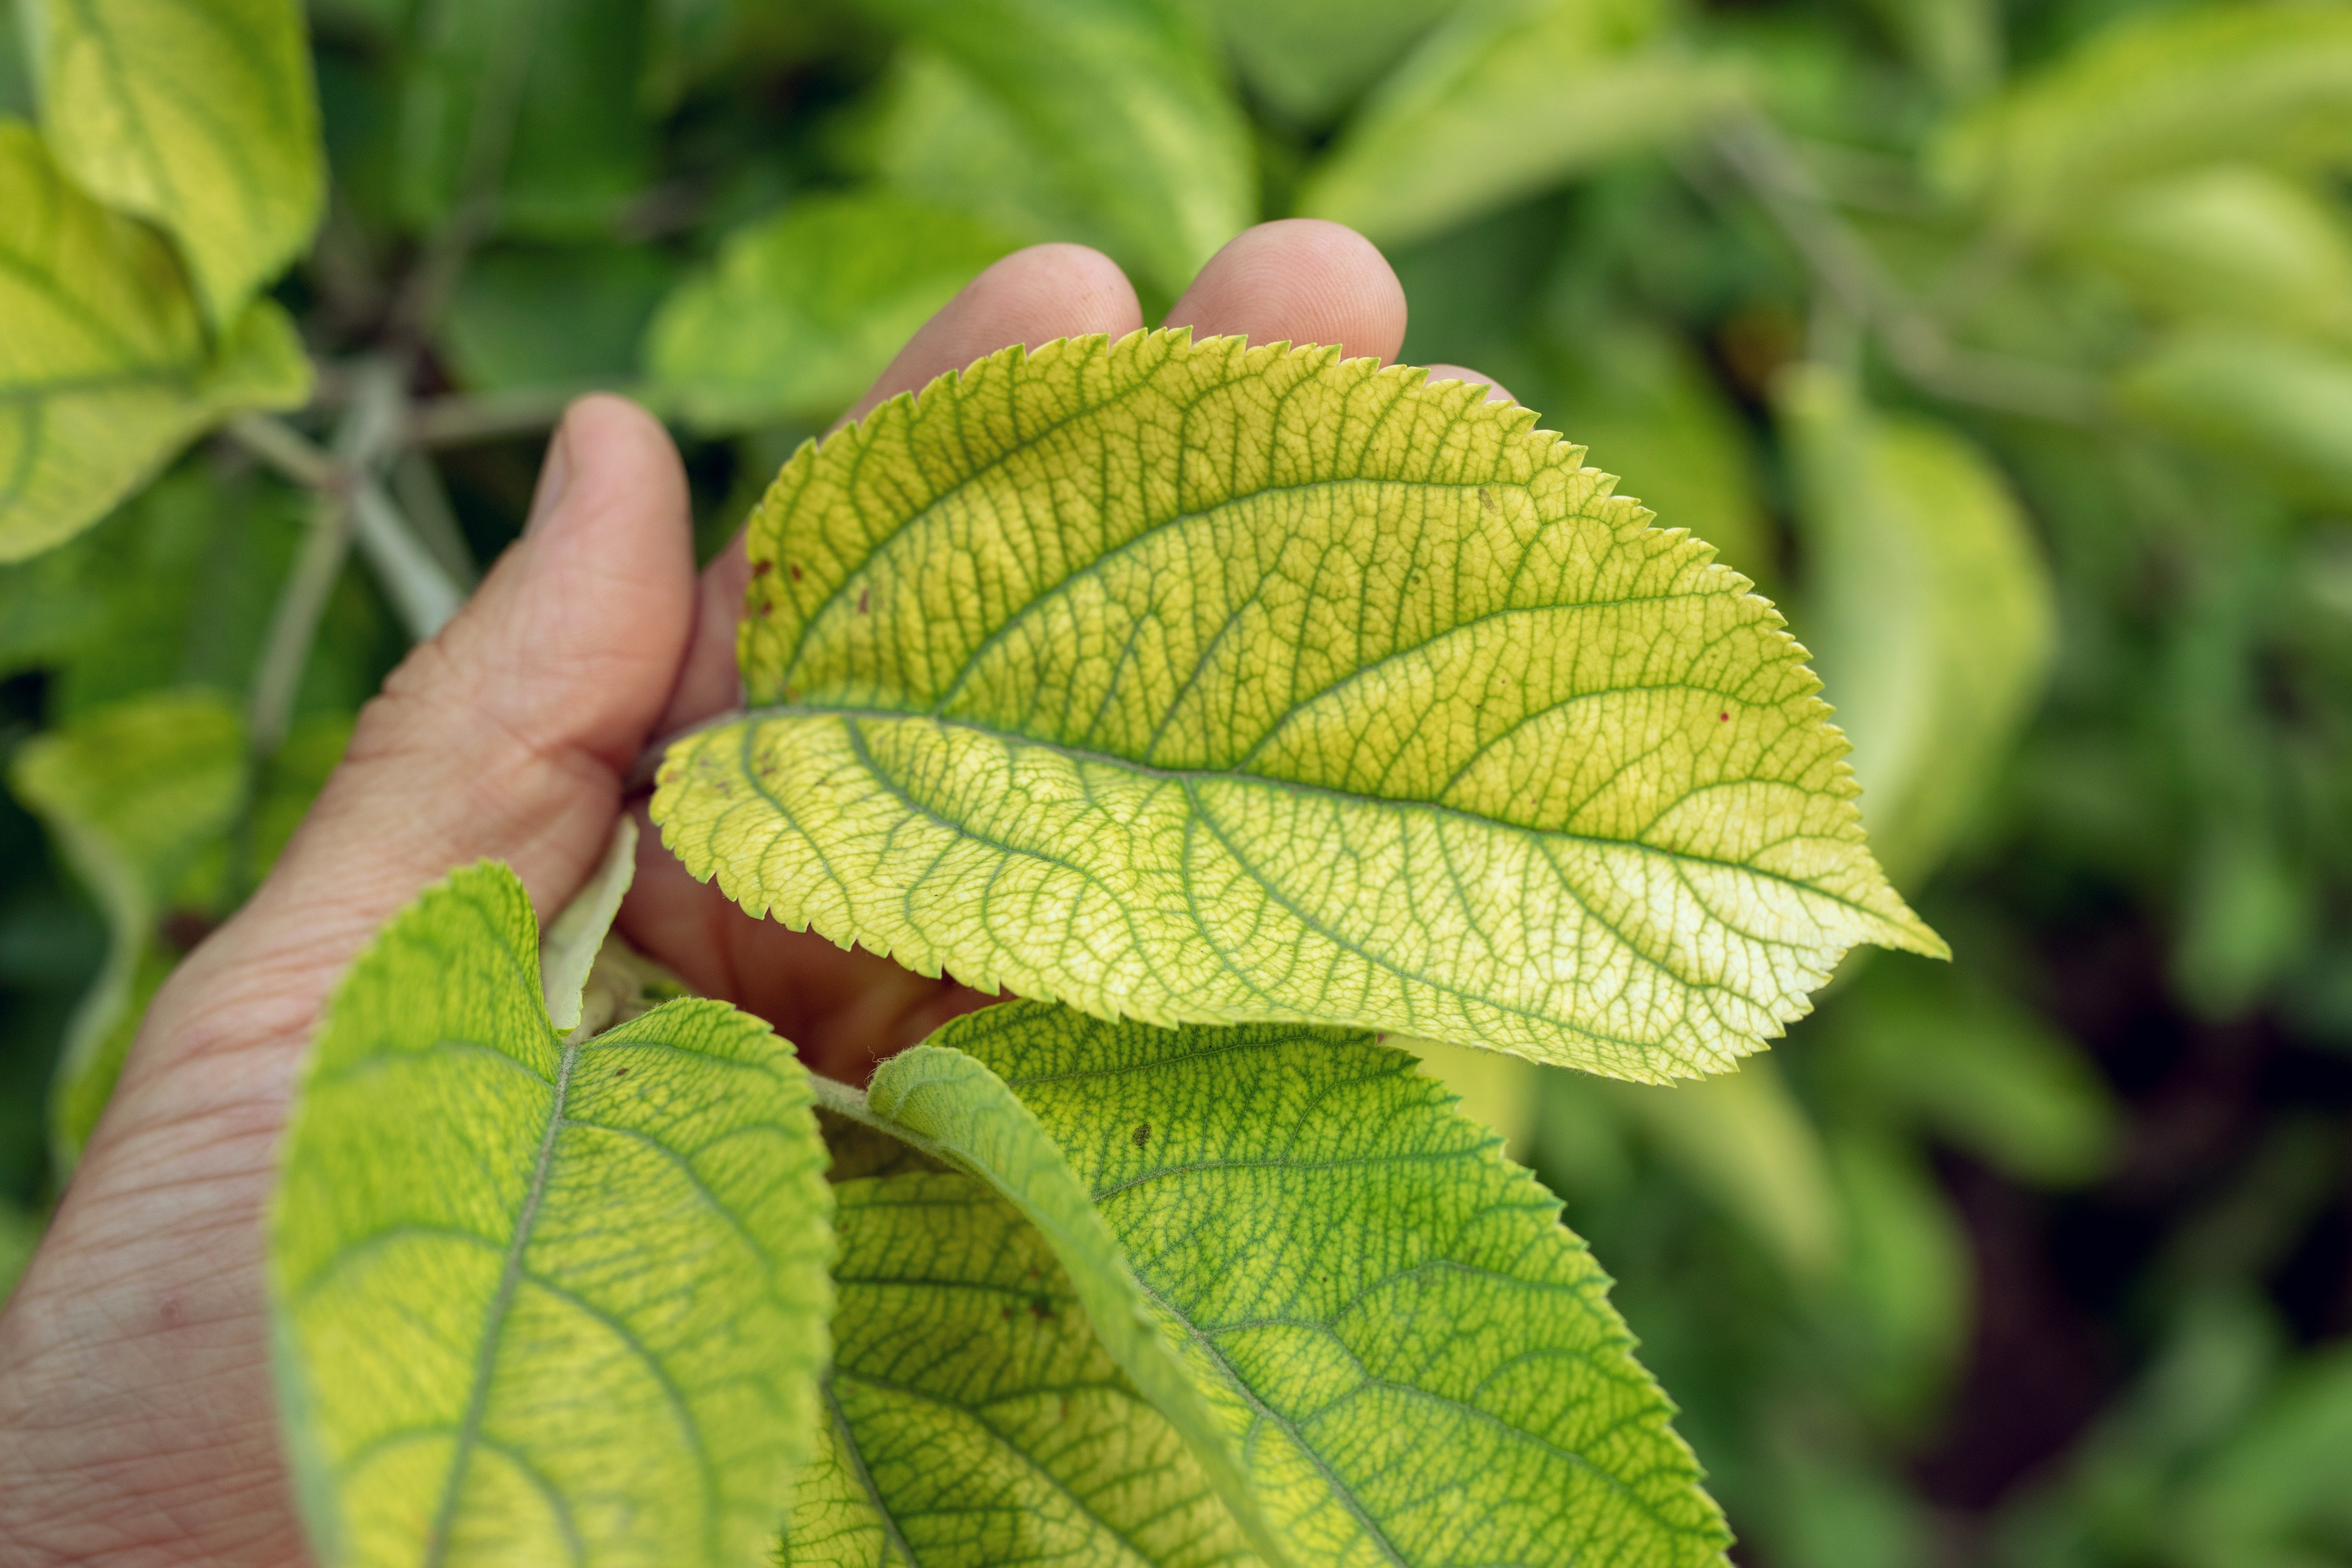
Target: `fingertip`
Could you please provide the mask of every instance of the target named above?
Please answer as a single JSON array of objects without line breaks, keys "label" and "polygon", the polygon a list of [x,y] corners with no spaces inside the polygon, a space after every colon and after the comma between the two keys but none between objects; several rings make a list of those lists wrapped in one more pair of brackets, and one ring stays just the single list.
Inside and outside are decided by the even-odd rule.
[{"label": "fingertip", "polygon": [[1429,384],[1445,381],[1457,381],[1475,384],[1484,384],[1486,388],[1486,401],[1489,403],[1515,403],[1518,401],[1509,390],[1493,378],[1469,367],[1449,363],[1436,363],[1426,367],[1425,380]]},{"label": "fingertip", "polygon": [[1255,226],[1230,241],[1204,266],[1168,316],[1167,325],[1192,328],[1201,335],[1239,335],[1256,342],[1286,342],[1339,345],[1347,356],[1392,360],[1403,342],[1408,310],[1402,285],[1377,247],[1353,229],[1327,220],[1293,217]]},{"label": "fingertip", "polygon": [[866,395],[842,419],[852,422],[893,395],[919,389],[934,378],[1017,342],[1033,348],[1055,339],[1100,333],[1118,339],[1143,325],[1135,289],[1117,263],[1097,250],[1068,242],[1032,246],[1001,258],[977,276],[909,340]]}]

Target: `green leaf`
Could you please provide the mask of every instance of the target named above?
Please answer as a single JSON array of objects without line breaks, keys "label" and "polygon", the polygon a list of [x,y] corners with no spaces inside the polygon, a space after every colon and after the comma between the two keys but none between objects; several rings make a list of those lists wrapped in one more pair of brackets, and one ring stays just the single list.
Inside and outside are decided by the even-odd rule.
[{"label": "green leaf", "polygon": [[[1087,1562],[1239,1568],[1256,1560],[1177,1433],[1124,1374],[1093,1330],[1079,1291],[1039,1232],[979,1181],[956,1173],[906,1168],[880,1150],[835,1143],[835,1344],[816,1453],[801,1475],[779,1562],[856,1568],[1009,1568]],[[886,1167],[844,1179],[845,1164]],[[905,1147],[868,1133],[870,1144]]]},{"label": "green leaf", "polygon": [[1683,140],[1738,100],[1741,89],[1738,74],[1654,44],[1660,8],[1647,0],[1496,0],[1465,8],[1369,97],[1329,154],[1310,172],[1298,197],[1299,212],[1350,225],[1383,245],[1402,245],[1430,237],[1536,194],[1604,163]]},{"label": "green leaf", "polygon": [[1032,1226],[1057,1258],[1101,1348],[1182,1442],[1192,1461],[1270,1562],[1284,1561],[1282,1547],[1263,1519],[1254,1492],[1202,1397],[1191,1383],[1171,1341],[1164,1336],[1118,1247],[1053,1141],[1000,1079],[976,1059],[959,1051],[926,1045],[895,1056],[878,1069],[866,1097],[844,1089],[823,1095],[828,1110],[861,1120],[911,1143],[917,1150],[981,1180]]},{"label": "green leaf", "polygon": [[2222,165],[2129,189],[2072,237],[2071,250],[2121,280],[2148,306],[2168,317],[2234,321],[2289,336],[2305,336],[2352,348],[2352,225],[2340,204],[2301,182],[2257,166]]},{"label": "green leaf", "polygon": [[2181,438],[2253,464],[2294,496],[2328,505],[2352,504],[2352,355],[2305,341],[2221,328],[2183,330],[2123,373],[2116,384],[2117,396],[2130,411]]},{"label": "green leaf", "polygon": [[740,645],[752,713],[686,738],[667,756],[654,809],[668,846],[745,907],[975,984],[1154,1021],[1316,1020],[1366,1025],[1652,1080],[1721,1069],[1797,1015],[1843,950],[1860,940],[1940,953],[1940,943],[1887,887],[1864,846],[1843,748],[1777,614],[1696,540],[1659,530],[1528,411],[1328,351],[1142,333],[1003,352],[793,457],[749,528],[753,588]]},{"label": "green leaf", "polygon": [[401,216],[416,228],[433,228],[449,220],[462,202],[484,201],[499,233],[561,239],[601,237],[651,175],[655,143],[637,106],[643,60],[642,0],[419,0],[401,96],[396,189]]},{"label": "green leaf", "polygon": [[14,757],[10,782],[16,795],[42,820],[65,859],[99,904],[110,933],[105,964],[75,1012],[53,1082],[50,1118],[54,1161],[60,1174],[71,1170],[104,1108],[147,1003],[173,963],[157,946],[157,928],[200,856],[226,836],[247,795],[247,772],[243,722],[236,709],[214,692],[166,691],[94,711],[69,726],[27,742]]},{"label": "green leaf", "polygon": [[2098,211],[2105,196],[2130,182],[2187,166],[2234,159],[2340,166],[2352,157],[2352,12],[2332,5],[2256,4],[2220,8],[2174,10],[2096,33],[2074,53],[1956,122],[1934,151],[1935,166],[1948,187],[1987,205],[2004,226],[2029,233],[2057,228]]},{"label": "green leaf", "polygon": [[1843,1204],[1847,1246],[1847,1287],[1857,1313],[1863,1355],[1859,1389],[1884,1417],[1898,1421],[1925,1418],[1959,1363],[1974,1318],[1974,1287],[1968,1237],[1919,1149],[1878,1131],[1854,1131],[1832,1141],[1832,1166]]},{"label": "green leaf", "polygon": [[1368,1036],[1286,1026],[1172,1030],[1100,1023],[1062,1008],[1015,1001],[955,1020],[933,1038],[980,1058],[1012,1085],[1070,1161],[1152,1300],[1183,1336],[1186,1362],[1244,1457],[1265,1508],[1303,1563],[1718,1563],[1728,1539],[1688,1450],[1668,1427],[1669,1403],[1631,1355],[1631,1337],[1604,1298],[1607,1281],[1535,1180],[1502,1159],[1492,1136],[1452,1110],[1444,1089]]},{"label": "green leaf", "polygon": [[1259,95],[1295,121],[1320,122],[1387,68],[1408,46],[1457,7],[1457,0],[1208,0],[1208,8],[1244,78]]},{"label": "green leaf", "polygon": [[2032,532],[1998,468],[1956,433],[1925,420],[1874,417],[1838,373],[1810,366],[1786,379],[1777,395],[1798,471],[1808,621],[1818,666],[1853,748],[1874,849],[1899,884],[1915,885],[1934,869],[1980,805],[2042,690],[2056,644],[2053,594]]},{"label": "green leaf", "polygon": [[979,271],[1014,247],[1014,242],[976,218],[879,191],[799,199],[778,215],[730,236],[712,271],[683,283],[662,305],[646,342],[646,357],[658,398],[706,428],[737,428],[787,419],[829,421],[860,396],[907,339]]},{"label": "green leaf", "polygon": [[484,389],[625,380],[634,373],[643,332],[678,270],[666,257],[649,247],[593,243],[554,249],[498,248],[471,260],[454,290],[441,338],[454,367],[467,386]]},{"label": "green leaf", "polygon": [[2284,1568],[2328,1562],[2352,1544],[2352,1507],[2344,1486],[2344,1455],[2352,1448],[2352,1352],[2339,1344],[2310,1354],[2291,1369],[2253,1415],[2196,1475],[2184,1498],[2183,1514],[2195,1561],[2261,1563]]},{"label": "green leaf", "polygon": [[296,0],[29,0],[38,56],[43,131],[59,165],[101,203],[156,222],[179,242],[209,320],[223,326],[235,321],[257,290],[305,251],[324,211],[325,164],[304,19]]},{"label": "green leaf", "polygon": [[1114,236],[1113,255],[1172,300],[1206,259],[1255,216],[1256,189],[1248,122],[1223,83],[1211,38],[1182,0],[1138,0],[1112,6],[1081,0],[863,0],[864,5],[952,60],[1003,106],[1060,186]]},{"label": "green leaf", "polygon": [[209,353],[194,304],[166,247],[137,223],[108,214],[63,178],[29,127],[0,121],[0,210],[10,216],[0,230],[0,316],[9,326],[0,343],[0,563],[20,560],[68,538],[96,520],[202,430],[239,408],[297,406],[309,398],[310,369],[289,320],[268,300],[250,305]]},{"label": "green leaf", "polygon": [[293,1112],[271,1229],[269,1268],[289,1443],[314,1552],[323,1564],[429,1563],[748,1563],[772,1536],[815,1421],[814,1376],[824,1357],[830,1201],[805,1073],[764,1024],[712,1001],[680,1000],[585,1042],[559,1037],[542,1005],[531,904],[511,871],[485,862],[430,889],[380,932],[335,992]]}]

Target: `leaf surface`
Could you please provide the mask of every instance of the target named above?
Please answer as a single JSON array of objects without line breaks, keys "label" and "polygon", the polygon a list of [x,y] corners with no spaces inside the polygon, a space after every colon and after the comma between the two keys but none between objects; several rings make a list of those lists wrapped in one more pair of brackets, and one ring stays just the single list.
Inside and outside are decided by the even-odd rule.
[{"label": "leaf surface", "polygon": [[1013,247],[1013,241],[971,216],[879,191],[805,198],[729,237],[711,273],[688,280],[662,304],[647,340],[648,368],[661,395],[691,420],[710,428],[740,427],[784,419],[828,421],[856,400],[916,330],[982,269]]},{"label": "leaf surface", "polygon": [[541,998],[532,909],[511,872],[488,863],[454,873],[389,923],[337,989],[293,1115],[271,1229],[269,1263],[289,1446],[315,1553],[326,1564],[522,1563],[745,1564],[772,1539],[815,1418],[814,1376],[824,1357],[830,1201],[805,1073],[764,1024],[714,1002],[680,1000],[592,1039],[567,1044],[551,1027]]},{"label": "leaf surface", "polygon": [[1509,0],[1462,8],[1368,98],[1328,155],[1310,172],[1298,197],[1300,213],[1348,224],[1386,246],[1422,240],[1527,197],[1600,163],[1685,138],[1736,100],[1740,88],[1736,73],[1652,45],[1661,10],[1645,0]]},{"label": "leaf surface", "polygon": [[1811,368],[1784,383],[1779,398],[1796,462],[1806,565],[1806,607],[1817,663],[1853,752],[1874,849],[1898,882],[1912,886],[1934,870],[1981,802],[2042,689],[2057,639],[2053,592],[2032,531],[1998,468],[1952,430],[1923,419],[1883,419],[1864,407],[1851,384],[1834,372]]},{"label": "leaf surface", "polygon": [[[1150,1310],[1118,1246],[1055,1144],[1008,1087],[982,1063],[959,1051],[925,1045],[895,1056],[877,1071],[863,1108],[879,1126],[918,1141],[918,1146],[982,1180],[1034,1226],[1059,1259],[1105,1351],[1186,1444],[1196,1464],[1269,1561],[1284,1561],[1282,1548],[1265,1522],[1255,1492]],[[842,1110],[845,1103],[828,1098],[828,1107]]]},{"label": "leaf surface", "polygon": [[962,68],[1003,107],[1026,134],[1032,156],[1049,166],[1077,205],[1093,211],[1115,238],[1114,254],[1171,301],[1204,261],[1256,216],[1256,190],[1249,125],[1223,82],[1208,30],[1181,0],[1137,0],[1111,6],[1083,0],[861,0],[866,9],[901,26]]},{"label": "leaf surface", "polygon": [[779,1561],[794,1568],[1012,1568],[1075,1563],[1183,1568],[1257,1563],[1181,1438],[1121,1370],[1093,1329],[1082,1294],[1040,1233],[984,1184],[961,1173],[901,1169],[843,1181],[836,1190],[835,1343],[815,1456],[801,1474]]},{"label": "leaf surface", "polygon": [[668,846],[745,907],[978,985],[1157,1022],[1302,1019],[1370,1026],[1653,1080],[1719,1069],[1791,1018],[1852,942],[1942,950],[1885,883],[1864,845],[1843,747],[1778,615],[1696,540],[1661,530],[1526,411],[1328,352],[1142,333],[999,353],[793,458],[750,526],[752,595],[740,646],[753,714],[687,738],[666,759],[655,810]]},{"label": "leaf surface", "polygon": [[209,320],[223,326],[235,321],[256,291],[305,250],[324,210],[325,162],[302,11],[295,0],[35,0],[45,51],[40,65],[43,130],[59,164],[87,191],[112,207],[151,219],[178,240]]},{"label": "leaf surface", "polygon": [[1672,1407],[1631,1354],[1631,1337],[1605,1299],[1607,1279],[1559,1218],[1559,1205],[1402,1053],[1359,1034],[1284,1026],[1169,1030],[1098,1022],[1066,1009],[1015,1001],[955,1020],[933,1038],[985,1061],[1017,1092],[1068,1158],[1150,1297],[1181,1332],[1187,1363],[1244,1456],[1265,1510],[1303,1563],[1717,1563],[1728,1539],[1688,1450],[1667,1425]]},{"label": "leaf surface", "polygon": [[1457,0],[1211,0],[1208,6],[1243,75],[1265,100],[1295,120],[1311,123],[1322,121],[1381,73],[1411,44],[1457,6]]},{"label": "leaf surface", "polygon": [[215,350],[208,351],[196,307],[166,246],[135,222],[107,213],[63,177],[29,126],[0,121],[0,562],[17,561],[63,541],[95,521],[197,433],[238,408],[296,406],[309,396],[310,369],[291,323],[274,303],[258,300],[238,316]]},{"label": "leaf surface", "polygon": [[2132,412],[2189,442],[2250,461],[2296,497],[2332,506],[2352,505],[2352,354],[2303,339],[2218,326],[2179,331],[2123,372],[2116,387],[2119,399]]},{"label": "leaf surface", "polygon": [[2172,11],[2097,32],[2079,49],[1958,121],[1934,151],[1935,166],[1948,187],[1988,205],[2007,226],[2028,232],[2053,230],[2100,210],[2105,197],[2133,181],[2192,165],[2237,159],[2340,167],[2352,158],[2352,12],[2332,5],[2259,5]]}]

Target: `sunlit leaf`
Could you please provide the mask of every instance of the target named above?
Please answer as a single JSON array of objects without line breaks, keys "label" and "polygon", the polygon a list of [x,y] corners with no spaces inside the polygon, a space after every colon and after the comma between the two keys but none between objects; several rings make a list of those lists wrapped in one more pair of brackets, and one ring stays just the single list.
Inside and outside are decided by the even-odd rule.
[{"label": "sunlit leaf", "polygon": [[2129,409],[2183,438],[2255,464],[2292,494],[2337,505],[2352,503],[2352,354],[2309,342],[2244,331],[2208,328],[2183,331],[2125,371],[2117,384],[2118,396]]},{"label": "sunlit leaf", "polygon": [[1797,465],[1805,560],[1805,624],[1838,723],[1851,738],[1874,849],[1898,882],[1914,885],[1934,869],[1979,806],[2042,690],[2056,640],[2053,594],[2032,532],[1999,469],[1955,432],[1923,420],[1874,417],[1843,377],[1816,366],[1789,378],[1779,397]]},{"label": "sunlit leaf", "polygon": [[1144,333],[1005,351],[794,456],[749,528],[753,594],[740,645],[752,712],[674,746],[654,806],[668,846],[748,909],[982,985],[1155,1021],[1328,1020],[1497,1048],[1648,1080],[1721,1069],[1797,1015],[1844,949],[1864,941],[1939,953],[1942,947],[1886,885],[1864,845],[1843,746],[1777,614],[1688,535],[1659,530],[1528,411],[1330,352]]},{"label": "sunlit leaf", "polygon": [[1414,40],[1458,6],[1458,0],[1209,0],[1208,7],[1245,79],[1272,105],[1297,121],[1320,121],[1382,72]]},{"label": "sunlit leaf", "polygon": [[0,123],[0,562],[17,561],[69,537],[92,522],[198,433],[236,409],[298,405],[309,395],[310,370],[289,320],[268,300],[248,306],[209,353],[196,306],[167,247],[149,231],[97,205],[62,176],[28,125]]},{"label": "sunlit leaf", "polygon": [[208,316],[215,324],[234,321],[256,291],[306,249],[324,207],[325,167],[303,14],[298,0],[32,0],[44,132],[59,165],[100,202],[158,223],[177,239]]},{"label": "sunlit leaf", "polygon": [[157,927],[200,855],[226,835],[246,798],[247,773],[244,728],[236,710],[214,692],[167,691],[95,711],[65,729],[39,736],[18,749],[10,770],[13,790],[43,821],[60,851],[99,905],[110,930],[105,966],[76,1010],[53,1082],[50,1118],[53,1156],[59,1172],[71,1170],[107,1101],[147,1002],[173,964],[159,950]]},{"label": "sunlit leaf", "polygon": [[1413,1058],[1358,1034],[1285,1026],[1167,1031],[1018,1001],[958,1019],[934,1038],[984,1060],[1015,1089],[1068,1158],[1153,1301],[1182,1339],[1187,1363],[1244,1454],[1266,1510],[1303,1563],[1717,1563],[1728,1538],[1656,1386],[1631,1356],[1632,1340],[1605,1299],[1607,1281],[1533,1178],[1503,1161],[1491,1135],[1453,1110],[1444,1087],[1414,1071]]},{"label": "sunlit leaf", "polygon": [[821,1564],[847,1568],[1013,1568],[1079,1562],[1243,1567],[1256,1562],[1180,1438],[1106,1353],[1060,1261],[1020,1213],[971,1177],[938,1168],[881,1134],[849,1124],[850,1140],[833,1138],[840,1256],[835,1265],[835,1348],[815,1454],[801,1474],[779,1561],[794,1568]]},{"label": "sunlit leaf", "polygon": [[793,1467],[810,1447],[828,1313],[829,1196],[805,1073],[764,1024],[712,1001],[677,1001],[590,1040],[564,1041],[541,1003],[532,908],[510,871],[485,863],[438,883],[385,927],[339,986],[318,1037],[291,1122],[269,1241],[281,1400],[306,1521],[320,1563],[752,1563],[781,1521]]},{"label": "sunlit leaf", "polygon": [[882,192],[798,199],[775,216],[730,236],[711,273],[688,280],[664,302],[648,335],[646,356],[658,397],[697,423],[709,427],[740,426],[790,418],[827,421],[856,400],[915,330],[988,264],[1013,248],[1014,242],[976,218]]},{"label": "sunlit leaf", "polygon": [[2153,309],[2171,317],[2230,321],[2352,346],[2352,221],[2342,205],[2305,184],[2255,166],[2222,165],[2134,188],[2118,196],[2096,220],[2086,224],[2070,239],[2074,251],[2120,279]]},{"label": "sunlit leaf", "polygon": [[1223,82],[1209,32],[1181,0],[1140,0],[1111,6],[1083,0],[860,0],[865,8],[896,24],[955,62],[1003,105],[1065,188],[1115,235],[1114,254],[1171,299],[1212,253],[1255,216],[1256,194],[1248,124]]},{"label": "sunlit leaf", "polygon": [[1273,1562],[1284,1558],[1281,1543],[1265,1524],[1254,1490],[1202,1394],[1192,1384],[1172,1341],[1163,1333],[1116,1241],[1053,1141],[1005,1084],[982,1063],[959,1051],[924,1045],[893,1058],[877,1071],[864,1103],[829,1094],[824,1102],[834,1110],[851,1109],[983,1182],[1033,1226],[1057,1259],[1102,1349],[1174,1432],[1192,1456],[1193,1472],[1208,1480],[1246,1533]]},{"label": "sunlit leaf", "polygon": [[2137,22],[2099,31],[2074,52],[1958,121],[1937,150],[1937,163],[1948,185],[1989,204],[2005,225],[2028,231],[2056,227],[2096,212],[2103,198],[2130,182],[2170,170],[2227,159],[2341,165],[2352,157],[2352,11],[2326,5],[2255,4],[2234,6],[2165,10]]},{"label": "sunlit leaf", "polygon": [[1403,244],[1430,236],[1542,190],[1602,163],[1684,139],[1738,99],[1738,75],[1654,44],[1660,8],[1645,0],[1507,0],[1463,8],[1371,94],[1300,191],[1299,211],[1352,226],[1382,244]]}]

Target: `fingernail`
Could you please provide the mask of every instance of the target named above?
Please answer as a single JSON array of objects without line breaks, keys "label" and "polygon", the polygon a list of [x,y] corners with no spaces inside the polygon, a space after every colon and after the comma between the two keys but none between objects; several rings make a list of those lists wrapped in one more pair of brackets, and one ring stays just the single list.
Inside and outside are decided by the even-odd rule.
[{"label": "fingernail", "polygon": [[551,437],[524,530],[526,536],[537,531],[559,505],[568,483],[571,464],[569,453],[569,411]]}]

